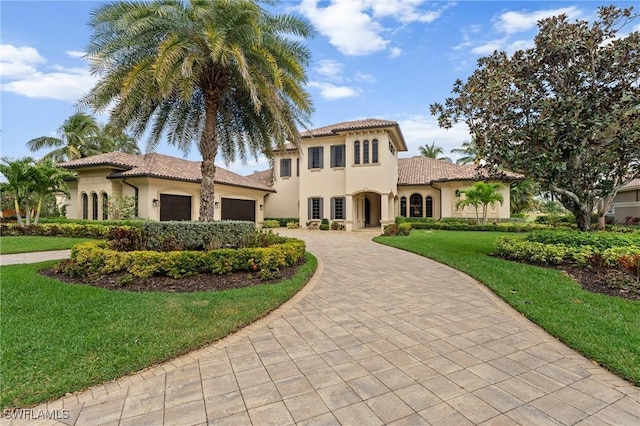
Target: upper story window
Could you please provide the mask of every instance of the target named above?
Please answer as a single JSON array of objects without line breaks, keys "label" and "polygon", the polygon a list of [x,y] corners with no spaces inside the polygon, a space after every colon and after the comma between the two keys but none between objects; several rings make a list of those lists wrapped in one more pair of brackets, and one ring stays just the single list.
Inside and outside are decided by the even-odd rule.
[{"label": "upper story window", "polygon": [[372,158],[371,162],[375,164],[376,164],[379,162],[378,153],[378,141],[377,139],[373,139],[372,142]]},{"label": "upper story window", "polygon": [[280,177],[291,177],[291,159],[281,159],[280,162]]},{"label": "upper story window", "polygon": [[363,156],[362,163],[364,164],[368,164],[369,162],[369,142],[368,140],[364,140],[363,143]]},{"label": "upper story window", "polygon": [[331,168],[344,167],[345,165],[345,145],[332,145],[331,148]]},{"label": "upper story window", "polygon": [[308,162],[309,160],[308,167],[310,169],[323,169],[323,147],[310,147],[308,150]]},{"label": "upper story window", "polygon": [[360,141],[355,141],[354,144],[354,164],[360,164]]}]

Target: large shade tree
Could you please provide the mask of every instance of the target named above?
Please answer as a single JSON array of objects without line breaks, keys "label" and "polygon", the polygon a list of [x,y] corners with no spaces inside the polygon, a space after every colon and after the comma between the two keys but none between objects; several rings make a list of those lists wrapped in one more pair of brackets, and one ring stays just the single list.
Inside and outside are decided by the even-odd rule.
[{"label": "large shade tree", "polygon": [[450,128],[455,122],[466,122],[475,138],[478,151],[488,167],[508,169],[525,174],[540,183],[543,189],[555,193],[564,206],[575,215],[579,229],[590,229],[590,214],[597,206],[602,215],[619,187],[640,174],[640,34],[637,30],[624,36],[620,31],[637,16],[631,9],[620,9],[612,6],[599,8],[599,18],[592,23],[581,21],[570,23],[565,15],[540,20],[534,47],[517,51],[511,57],[502,51],[480,59],[476,70],[465,83],[459,80],[453,86],[453,97],[431,105],[431,113],[438,116],[440,126]]},{"label": "large shade tree", "polygon": [[215,160],[219,151],[227,163],[239,156],[242,160],[262,152],[270,156],[274,146],[283,147],[286,141],[298,142],[298,126],[306,126],[312,110],[311,98],[305,89],[310,52],[302,40],[311,36],[314,30],[307,21],[292,15],[279,15],[268,12],[262,5],[274,6],[276,2],[253,0],[164,0],[152,2],[127,2],[109,3],[94,10],[90,22],[92,32],[91,41],[87,51],[92,74],[100,76],[99,82],[81,103],[102,112],[112,107],[110,124],[118,129],[130,129],[137,138],[149,130],[148,149],[154,149],[164,134],[168,135],[168,142],[188,153],[194,143],[202,156],[200,220],[211,221],[214,217],[214,192]]}]

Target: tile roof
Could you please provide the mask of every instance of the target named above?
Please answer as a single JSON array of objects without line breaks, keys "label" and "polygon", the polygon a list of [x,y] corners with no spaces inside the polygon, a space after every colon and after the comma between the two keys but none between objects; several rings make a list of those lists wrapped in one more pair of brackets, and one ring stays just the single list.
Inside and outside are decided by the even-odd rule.
[{"label": "tile roof", "polygon": [[640,187],[640,178],[638,178],[632,180],[626,184],[621,188],[623,190],[633,188]]},{"label": "tile roof", "polygon": [[362,119],[364,120],[347,121],[301,132],[299,137],[306,138],[320,136],[327,136],[334,135],[341,131],[357,130],[364,129],[399,126],[397,122],[393,121],[377,119]]},{"label": "tile roof", "polygon": [[[59,164],[62,168],[73,169],[91,168],[98,166],[110,167],[116,169],[107,178],[146,177],[152,177],[200,183],[202,177],[200,167],[201,162],[192,161],[155,153],[140,155],[127,154],[119,152],[113,152],[65,162]],[[265,183],[263,179],[256,179],[251,176],[242,176],[218,166],[216,166],[215,183],[225,184],[234,186],[273,191],[271,187]]]},{"label": "tile roof", "polygon": [[[459,180],[479,180],[488,177],[487,172],[481,169],[479,171],[474,164],[461,165],[431,158],[422,156],[416,156],[409,158],[402,158],[398,159],[398,185],[427,185],[436,182],[441,182]],[[523,179],[522,175],[517,174],[510,172],[505,172],[506,179],[511,179],[516,180]]]}]

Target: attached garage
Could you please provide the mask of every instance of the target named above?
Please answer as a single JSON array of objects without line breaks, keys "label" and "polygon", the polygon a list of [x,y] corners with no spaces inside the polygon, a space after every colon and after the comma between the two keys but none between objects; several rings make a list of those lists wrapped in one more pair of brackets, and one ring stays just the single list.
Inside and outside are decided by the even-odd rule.
[{"label": "attached garage", "polygon": [[160,194],[160,221],[180,221],[184,220],[189,221],[192,219],[192,197],[188,196],[164,194]]},{"label": "attached garage", "polygon": [[247,200],[227,198],[222,198],[222,203],[221,220],[234,220],[251,221],[255,222],[256,219],[255,214],[255,200]]}]

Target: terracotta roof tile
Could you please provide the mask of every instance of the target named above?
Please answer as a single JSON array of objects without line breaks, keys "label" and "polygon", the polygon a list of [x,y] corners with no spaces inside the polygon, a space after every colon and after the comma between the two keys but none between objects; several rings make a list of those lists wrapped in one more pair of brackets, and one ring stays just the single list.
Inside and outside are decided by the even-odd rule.
[{"label": "terracotta roof tile", "polygon": [[640,187],[640,178],[636,179],[634,179],[629,182],[622,187],[621,189],[626,189],[631,188]]},{"label": "terracotta roof tile", "polygon": [[[481,179],[487,177],[486,171],[478,170],[474,164],[461,165],[431,158],[422,156],[417,156],[410,158],[400,158],[398,161],[398,185],[421,185],[430,184],[434,182],[440,182],[458,180],[467,180],[471,181]],[[505,174],[508,179],[523,179],[523,175],[507,172]]]},{"label": "terracotta roof tile", "polygon": [[253,174],[246,176],[256,181],[261,183],[266,186],[272,187],[273,185],[273,169],[267,169],[267,170],[255,172]]},{"label": "terracotta roof tile", "polygon": [[348,121],[330,125],[306,131],[300,133],[300,137],[305,138],[321,136],[328,136],[336,134],[341,131],[386,127],[391,127],[398,126],[398,122],[378,119],[364,119],[362,120]]},{"label": "terracotta roof tile", "polygon": [[[201,162],[192,161],[155,153],[140,155],[125,154],[118,152],[114,152],[70,161],[59,164],[62,168],[75,169],[103,166],[113,167],[117,170],[107,176],[111,178],[142,176],[194,182],[200,182],[202,177],[200,167]],[[235,186],[272,191],[274,190],[260,179],[249,176],[242,176],[218,166],[216,168],[215,183],[226,184]]]}]

